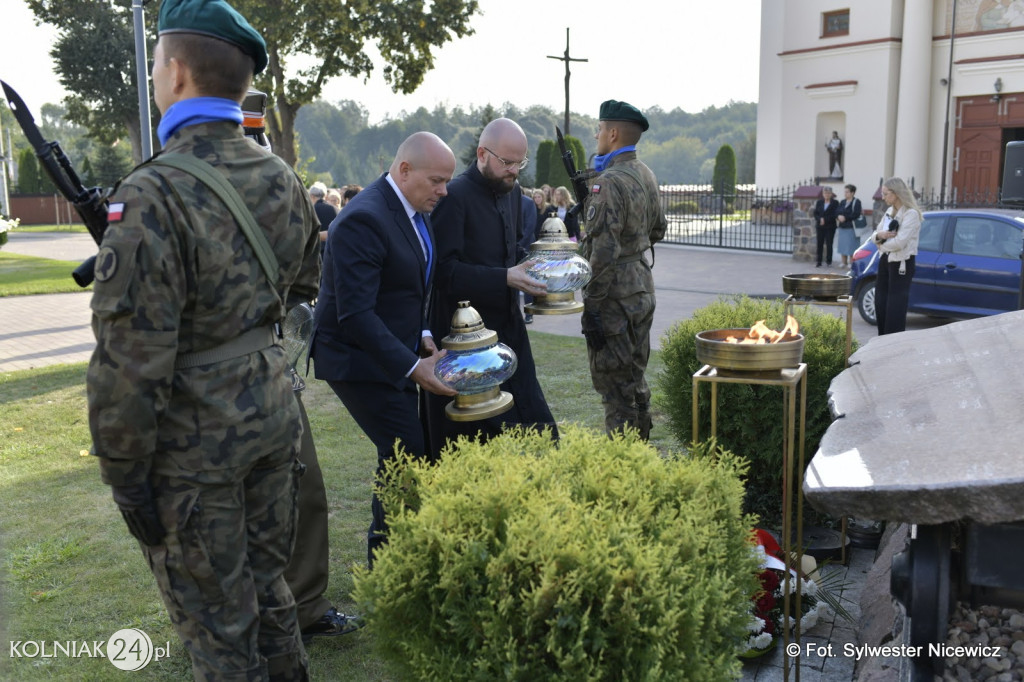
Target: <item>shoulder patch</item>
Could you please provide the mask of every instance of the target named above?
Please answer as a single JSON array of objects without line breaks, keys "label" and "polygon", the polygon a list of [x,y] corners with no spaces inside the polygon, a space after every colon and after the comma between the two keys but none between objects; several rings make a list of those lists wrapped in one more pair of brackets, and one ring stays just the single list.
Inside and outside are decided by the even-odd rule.
[{"label": "shoulder patch", "polygon": [[592,194],[599,194],[601,189],[601,188],[600,184],[594,184],[592,187]]},{"label": "shoulder patch", "polygon": [[97,255],[94,267],[94,279],[99,282],[104,282],[108,281],[116,274],[118,266],[118,254],[111,246],[102,246]]},{"label": "shoulder patch", "polygon": [[107,217],[108,223],[113,222],[119,222],[123,219],[125,206],[123,202],[109,204],[108,208]]},{"label": "shoulder patch", "polygon": [[586,217],[586,221],[589,221],[593,219],[596,213],[596,206],[590,205],[588,209]]}]

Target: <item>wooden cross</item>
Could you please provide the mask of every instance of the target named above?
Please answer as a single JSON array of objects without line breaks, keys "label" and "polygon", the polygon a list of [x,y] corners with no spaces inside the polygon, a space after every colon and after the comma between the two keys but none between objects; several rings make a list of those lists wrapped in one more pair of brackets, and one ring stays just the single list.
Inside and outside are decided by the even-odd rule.
[{"label": "wooden cross", "polygon": [[570,72],[569,63],[573,61],[580,62],[587,62],[589,59],[571,58],[569,52],[569,29],[567,26],[566,33],[566,47],[563,56],[559,57],[555,56],[547,56],[550,58],[565,62],[565,101],[564,124],[564,135],[570,135],[570,116],[569,93]]}]

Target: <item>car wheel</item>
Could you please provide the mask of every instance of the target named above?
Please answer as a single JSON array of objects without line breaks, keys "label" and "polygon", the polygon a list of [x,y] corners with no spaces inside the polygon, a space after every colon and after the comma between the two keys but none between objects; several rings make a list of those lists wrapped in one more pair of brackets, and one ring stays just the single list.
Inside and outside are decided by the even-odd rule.
[{"label": "car wheel", "polygon": [[862,284],[859,291],[858,300],[858,309],[861,316],[866,323],[873,325],[877,325],[877,321],[875,303],[875,280],[871,280]]}]

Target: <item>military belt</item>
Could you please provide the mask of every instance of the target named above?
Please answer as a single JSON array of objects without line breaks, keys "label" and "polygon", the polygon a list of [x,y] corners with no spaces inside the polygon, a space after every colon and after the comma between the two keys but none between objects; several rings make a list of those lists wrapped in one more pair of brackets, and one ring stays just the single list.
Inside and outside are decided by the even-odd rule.
[{"label": "military belt", "polygon": [[213,348],[201,351],[179,354],[175,361],[175,370],[188,369],[204,365],[208,365],[243,356],[269,347],[277,343],[277,336],[274,325],[269,325],[252,329],[231,340]]}]

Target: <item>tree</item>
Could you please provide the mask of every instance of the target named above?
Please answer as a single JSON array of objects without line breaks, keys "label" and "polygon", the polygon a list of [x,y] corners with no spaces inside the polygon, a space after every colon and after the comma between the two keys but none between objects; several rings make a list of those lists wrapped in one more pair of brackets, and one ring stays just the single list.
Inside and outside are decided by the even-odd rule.
[{"label": "tree", "polygon": [[492,105],[487,104],[482,112],[480,116],[480,124],[475,134],[472,144],[467,146],[460,159],[465,166],[472,164],[476,159],[480,136],[483,130],[489,122],[499,117],[496,111]]},{"label": "tree", "polygon": [[[417,88],[434,63],[433,49],[455,38],[473,34],[468,20],[479,11],[478,0],[434,0],[429,3],[398,0],[351,0],[347,2],[309,2],[305,0],[235,0],[233,4],[268,42],[269,66],[256,80],[255,87],[268,93],[271,104],[268,108],[268,129],[275,152],[293,166],[296,161],[295,119],[300,108],[318,99],[324,85],[330,78],[344,74],[367,77],[372,73],[373,65],[366,51],[367,43],[373,42],[386,65],[383,70],[385,80],[395,92],[410,93]],[[309,67],[288,69],[300,58],[314,62]]]},{"label": "tree", "polygon": [[98,145],[95,158],[90,168],[92,182],[101,187],[108,187],[112,186],[132,169],[131,159],[123,145]]},{"label": "tree", "polygon": [[[572,195],[572,190],[568,172],[563,161],[561,151],[556,143],[552,141],[549,153],[549,166],[547,183],[553,187],[564,186],[569,189]],[[576,137],[569,135],[564,137],[567,149],[572,153],[575,167],[578,170],[585,167],[585,152],[581,141]]]},{"label": "tree", "polygon": [[736,159],[734,150],[730,145],[726,144],[720,147],[716,156],[713,179],[713,191],[722,195],[727,205],[731,205],[735,195],[736,179]]},{"label": "tree", "polygon": [[755,180],[756,152],[756,128],[737,146],[737,181],[741,184],[753,184]]},{"label": "tree", "polygon": [[[51,24],[58,29],[58,38],[51,51],[61,83],[70,93],[64,100],[69,121],[87,127],[90,137],[102,143],[111,144],[128,134],[135,163],[142,163],[141,128],[139,117],[133,26],[130,4],[124,0],[26,0],[38,21]],[[147,12],[147,35],[155,35],[156,11]],[[152,53],[152,40],[148,51]]]},{"label": "tree", "polygon": [[[343,74],[368,77],[374,68],[366,47],[372,42],[384,60],[383,76],[396,92],[414,92],[434,63],[433,49],[455,38],[473,34],[468,20],[479,11],[477,0],[434,0],[428,3],[394,0],[315,3],[304,0],[236,0],[232,3],[267,41],[269,66],[256,80],[253,86],[268,93],[268,130],[275,152],[294,167],[297,161],[295,121],[299,108],[318,99],[327,80]],[[62,85],[72,94],[65,100],[69,119],[88,127],[91,137],[110,144],[128,132],[136,162],[141,162],[141,129],[138,118],[132,15],[128,0],[26,0],[39,21],[54,25],[60,34],[52,52]],[[147,11],[147,36],[156,36],[156,11]],[[289,69],[298,59],[312,66]],[[154,41],[148,40],[151,55]]]},{"label": "tree", "polygon": [[46,194],[55,190],[49,178],[45,177],[34,150],[30,149],[23,149],[18,155],[17,193],[22,194]]},{"label": "tree", "polygon": [[701,164],[708,155],[708,151],[702,141],[684,134],[661,143],[642,142],[640,149],[642,159],[653,171],[661,184],[695,184],[706,180],[708,175],[702,176]]},{"label": "tree", "polygon": [[535,183],[538,187],[544,184],[551,184],[549,181],[551,170],[552,149],[558,150],[554,141],[549,139],[544,139],[538,145],[535,160],[536,160]]}]

